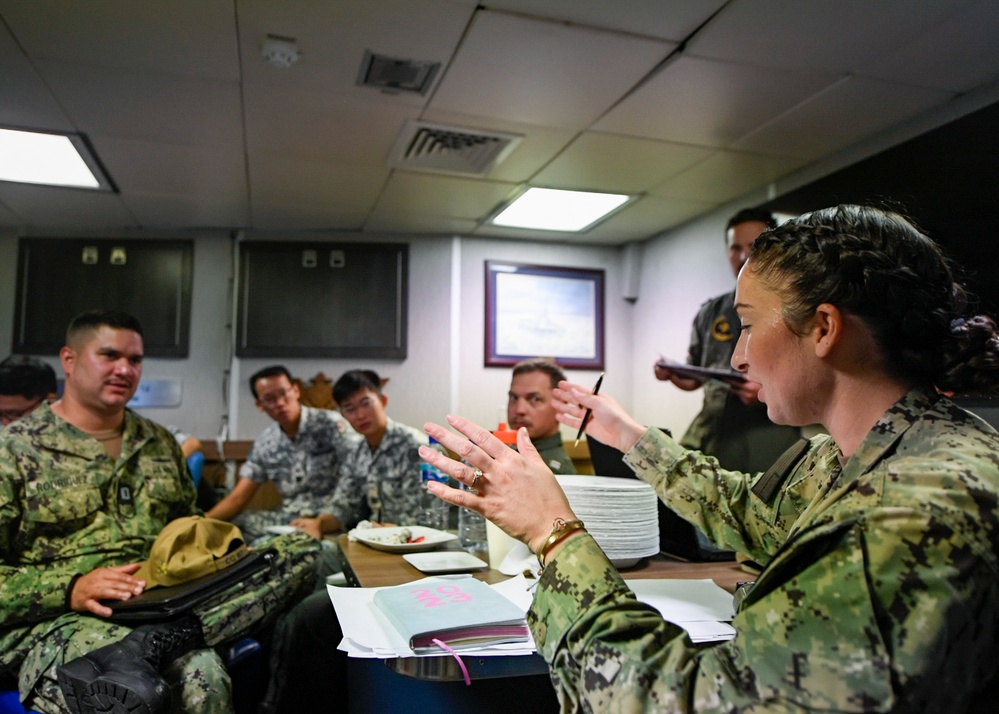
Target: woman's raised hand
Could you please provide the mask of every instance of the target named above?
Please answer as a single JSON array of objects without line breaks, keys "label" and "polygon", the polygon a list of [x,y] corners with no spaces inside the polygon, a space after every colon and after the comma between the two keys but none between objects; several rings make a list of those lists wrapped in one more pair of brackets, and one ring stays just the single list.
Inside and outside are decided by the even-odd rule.
[{"label": "woman's raised hand", "polygon": [[425,446],[420,446],[419,453],[422,458],[471,488],[474,492],[458,490],[441,483],[432,483],[428,486],[433,493],[447,502],[471,509],[481,514],[511,536],[525,543],[534,551],[549,537],[555,519],[571,520],[575,517],[559,484],[529,439],[525,427],[517,431],[517,451],[502,443],[487,430],[460,416],[448,415],[447,422],[464,437],[433,423],[424,424],[425,432],[460,457],[464,462],[452,459]]}]

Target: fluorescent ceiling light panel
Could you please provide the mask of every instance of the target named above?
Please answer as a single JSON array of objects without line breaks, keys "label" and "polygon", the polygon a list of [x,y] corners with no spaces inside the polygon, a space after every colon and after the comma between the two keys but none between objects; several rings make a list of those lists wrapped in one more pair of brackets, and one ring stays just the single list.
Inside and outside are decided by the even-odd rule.
[{"label": "fluorescent ceiling light panel", "polygon": [[579,232],[587,228],[630,200],[630,196],[626,195],[539,188],[530,188],[493,218],[490,222],[495,225],[518,228]]},{"label": "fluorescent ceiling light panel", "polygon": [[91,168],[97,162],[93,159],[89,165],[80,151],[86,151],[85,142],[67,135],[0,128],[0,180],[27,183],[92,189],[111,188],[106,182],[102,182]]}]

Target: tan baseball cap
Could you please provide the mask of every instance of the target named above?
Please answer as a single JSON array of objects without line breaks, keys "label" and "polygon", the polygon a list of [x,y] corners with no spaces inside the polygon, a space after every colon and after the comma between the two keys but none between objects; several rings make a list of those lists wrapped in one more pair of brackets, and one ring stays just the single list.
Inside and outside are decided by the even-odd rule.
[{"label": "tan baseball cap", "polygon": [[158,586],[172,586],[223,570],[240,560],[249,553],[239,528],[231,523],[201,516],[189,516],[176,519],[167,524],[159,534],[151,547],[149,560],[143,562],[134,577],[146,580],[146,589]]}]

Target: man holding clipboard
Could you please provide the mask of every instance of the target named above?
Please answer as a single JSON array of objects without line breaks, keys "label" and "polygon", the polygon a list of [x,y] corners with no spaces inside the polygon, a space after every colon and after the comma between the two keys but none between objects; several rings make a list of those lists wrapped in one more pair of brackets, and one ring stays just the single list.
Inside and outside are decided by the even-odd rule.
[{"label": "man holding clipboard", "polygon": [[[723,468],[748,472],[764,471],[772,465],[780,455],[800,438],[799,429],[772,424],[758,398],[759,385],[746,380],[731,369],[730,362],[738,338],[739,320],[734,308],[734,291],[706,300],[694,320],[687,366],[661,359],[654,367],[657,379],[670,382],[686,392],[704,388],[704,404],[680,442],[685,447],[716,457]],[[739,211],[726,224],[726,243],[730,267],[736,277],[746,261],[752,243],[765,230],[776,225],[773,216],[764,209],[747,208]]]}]

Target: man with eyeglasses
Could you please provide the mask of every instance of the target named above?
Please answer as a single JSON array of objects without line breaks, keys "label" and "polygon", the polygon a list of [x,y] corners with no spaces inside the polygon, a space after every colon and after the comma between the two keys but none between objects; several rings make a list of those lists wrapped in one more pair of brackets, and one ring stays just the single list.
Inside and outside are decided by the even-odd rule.
[{"label": "man with eyeglasses", "polygon": [[[297,518],[318,516],[324,503],[331,498],[337,484],[339,468],[357,438],[340,415],[332,411],[301,406],[299,389],[284,366],[274,365],[260,370],[250,377],[249,384],[258,408],[274,421],[255,441],[246,460],[240,469],[238,481],[231,492],[208,511],[207,516],[236,523],[249,541],[264,536],[275,526],[288,526]],[[265,481],[273,481],[283,500],[281,506],[273,510],[244,510],[253,496]]]},{"label": "man with eyeglasses", "polygon": [[57,387],[55,371],[48,365],[34,358],[19,356],[11,356],[0,362],[0,428],[5,427],[13,421],[30,413],[44,402],[54,400],[57,396]]}]

